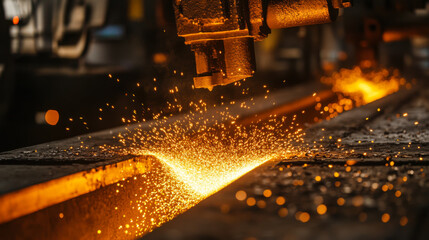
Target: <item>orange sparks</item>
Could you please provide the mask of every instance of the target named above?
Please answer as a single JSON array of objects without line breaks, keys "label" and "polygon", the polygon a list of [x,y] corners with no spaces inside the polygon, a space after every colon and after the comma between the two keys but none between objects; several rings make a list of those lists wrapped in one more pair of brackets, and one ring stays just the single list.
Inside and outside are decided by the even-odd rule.
[{"label": "orange sparks", "polygon": [[399,77],[397,71],[392,73],[385,69],[378,71],[369,72],[367,73],[362,71],[358,66],[351,70],[343,69],[336,73],[331,77],[323,78],[322,82],[333,86],[333,91],[336,92],[341,93],[352,98],[358,106],[372,102],[397,91],[405,80]]},{"label": "orange sparks", "polygon": [[54,110],[48,110],[45,114],[45,119],[46,123],[53,126],[57,124],[59,120],[59,115],[58,111]]},{"label": "orange sparks", "polygon": [[[202,200],[215,193],[240,177],[271,159],[284,159],[292,155],[299,155],[306,152],[301,150],[306,146],[294,144],[304,142],[303,138],[305,134],[296,122],[296,114],[291,120],[272,114],[267,122],[243,124],[238,115],[230,113],[229,108],[237,104],[233,101],[221,103],[225,108],[208,111],[209,105],[202,100],[189,103],[191,111],[179,120],[173,118],[163,117],[162,113],[153,113],[154,121],[147,125],[146,129],[142,127],[116,137],[125,147],[124,155],[152,155],[159,161],[154,165],[159,165],[159,174],[155,170],[143,176],[144,178],[153,177],[149,182],[157,187],[157,192],[142,192],[144,197],[137,197],[132,203],[134,208],[138,210],[139,220],[126,218],[129,223],[118,226],[127,235],[132,234],[131,229],[135,229],[136,236],[141,236],[194,206]],[[333,91],[338,93],[339,97],[338,101],[328,104],[321,100],[322,93],[313,93],[311,99],[316,104],[315,109],[329,118],[356,107],[376,100],[399,90],[402,84],[397,74],[392,74],[385,70],[365,74],[359,67],[352,70],[345,69],[322,81],[333,85]],[[247,206],[262,208],[269,208],[269,198],[277,194],[269,189],[264,189],[261,199],[249,196],[244,190],[237,191],[233,197]],[[275,202],[280,208],[278,215],[282,217],[288,216],[288,209],[284,207],[286,200],[283,196],[276,196]],[[296,220],[304,223],[310,221],[310,213],[297,211],[295,215]],[[327,206],[319,202],[317,206],[317,214],[322,215],[327,213]],[[139,122],[135,111],[132,119],[121,118],[123,123]],[[341,146],[347,140],[330,136],[329,139]],[[305,185],[303,179],[294,179],[292,183],[296,187]],[[349,203],[360,207],[364,199],[356,198]],[[348,173],[357,161],[349,160],[346,167]],[[343,198],[337,198],[337,206],[344,206],[347,201]],[[169,109],[182,109],[181,105],[170,104]],[[169,90],[170,95],[180,91],[177,86]],[[268,86],[264,85],[267,100],[270,93]],[[338,180],[342,175],[338,172],[333,172],[334,177]],[[223,206],[220,211],[229,212],[229,206]],[[314,180],[318,182],[322,181],[322,176],[315,176]],[[162,90],[153,85],[153,91],[158,92]],[[145,206],[146,202],[154,203],[151,207]],[[340,187],[341,183],[336,181],[335,186]],[[332,170],[333,164],[327,165]],[[316,119],[322,119],[321,115]],[[387,191],[383,186],[382,190]]]},{"label": "orange sparks", "polygon": [[13,24],[15,25],[19,24],[20,20],[18,16],[14,16],[12,20]]}]

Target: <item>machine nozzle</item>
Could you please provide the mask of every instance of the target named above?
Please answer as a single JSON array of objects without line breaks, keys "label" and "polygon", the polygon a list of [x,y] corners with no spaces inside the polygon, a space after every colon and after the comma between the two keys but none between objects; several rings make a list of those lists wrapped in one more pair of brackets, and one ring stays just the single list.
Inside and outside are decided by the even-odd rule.
[{"label": "machine nozzle", "polygon": [[195,54],[197,76],[194,79],[194,86],[197,88],[208,88],[210,91],[214,86],[221,85],[226,85],[241,80],[245,78],[252,77],[255,71],[254,40],[250,37],[242,37],[240,38],[233,38],[221,40],[214,40],[201,43],[192,44],[192,49]]}]

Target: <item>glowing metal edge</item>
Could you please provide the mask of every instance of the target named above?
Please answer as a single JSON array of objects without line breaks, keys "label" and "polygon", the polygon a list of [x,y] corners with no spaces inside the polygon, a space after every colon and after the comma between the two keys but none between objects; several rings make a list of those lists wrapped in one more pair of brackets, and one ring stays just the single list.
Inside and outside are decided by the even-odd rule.
[{"label": "glowing metal edge", "polygon": [[0,224],[4,223],[48,207],[99,189],[105,186],[113,184],[136,175],[144,173],[150,169],[150,161],[155,158],[151,156],[141,156],[116,163],[98,167],[87,171],[83,171],[31,186],[0,196]]}]

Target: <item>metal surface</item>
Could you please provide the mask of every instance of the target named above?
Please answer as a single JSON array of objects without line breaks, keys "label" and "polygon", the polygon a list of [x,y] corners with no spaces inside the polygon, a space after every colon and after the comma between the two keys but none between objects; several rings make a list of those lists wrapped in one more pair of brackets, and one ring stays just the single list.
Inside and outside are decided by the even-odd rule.
[{"label": "metal surface", "polygon": [[118,182],[124,179],[130,178],[137,175],[147,172],[149,167],[147,163],[148,156],[141,158],[133,158],[130,160],[123,161],[113,164],[101,166],[87,171],[83,171],[30,186],[11,193],[0,196],[0,224],[1,224],[51,206],[68,200],[97,190],[101,188]]},{"label": "metal surface", "polygon": [[[120,151],[141,144],[157,144],[155,138],[148,142],[141,140],[143,136],[158,129],[148,122],[55,143],[23,149],[1,154],[0,159],[5,185],[0,185],[2,208],[1,214],[10,217],[0,225],[0,234],[8,239],[30,238],[35,235],[40,236],[45,239],[86,239],[90,238],[131,239],[147,234],[161,225],[178,216],[256,167],[275,157],[270,155],[277,150],[276,145],[287,151],[303,144],[299,132],[314,122],[316,117],[324,118],[330,114],[328,110],[321,112],[313,106],[319,104],[328,105],[335,96],[329,91],[315,92],[320,86],[303,85],[272,93],[270,98],[262,96],[251,101],[254,105],[250,108],[242,108],[242,104],[233,104],[199,114],[196,119],[203,119],[206,129],[201,131],[187,128],[186,132],[169,132],[170,123],[177,123],[173,129],[185,127],[199,122],[190,120],[188,115],[173,117],[158,125],[162,134],[173,134],[172,142],[161,144],[160,152],[130,152],[143,157],[136,160],[138,164]],[[362,115],[374,118],[384,112],[374,110],[374,106],[381,107],[385,111],[407,101],[416,91],[403,91],[376,102],[371,108],[357,109],[339,120],[330,120],[336,132],[342,133],[340,126],[348,129],[360,127],[365,120],[357,117]],[[309,129],[313,139],[324,139],[318,134],[325,134],[330,128],[325,125],[324,130]],[[237,122],[224,119],[222,114],[225,109],[238,118]],[[215,141],[220,136],[229,145],[228,139],[232,139],[231,148],[225,148]],[[264,158],[257,158],[254,163],[251,158],[260,155],[244,155],[259,151],[263,149],[260,153]],[[282,124],[285,119],[290,119],[290,124],[271,125],[277,118]],[[250,142],[251,147],[236,147],[244,143],[238,138],[243,138],[245,142]],[[207,148],[197,146],[208,142],[212,144]],[[136,138],[136,142],[126,143],[125,139]],[[244,135],[237,135],[237,129],[244,129]],[[246,128],[246,124],[254,124],[258,128]],[[176,150],[193,152],[190,156]],[[189,136],[191,141],[178,140]],[[175,148],[174,144],[180,145],[179,149],[169,152]],[[214,156],[218,151],[222,154],[220,158]],[[294,126],[299,127],[298,132],[293,132]],[[200,164],[208,159],[212,160],[205,164]],[[221,123],[215,127],[211,128],[214,123]],[[253,139],[248,134],[259,136]],[[118,156],[124,157],[126,161],[120,160]],[[169,138],[161,138],[162,143]],[[246,160],[252,164],[246,166]],[[237,164],[229,164],[235,160]],[[204,135],[207,131],[211,135]],[[119,138],[122,134],[126,138]],[[106,144],[112,147],[107,149]],[[9,182],[18,182],[13,185]]]},{"label": "metal surface", "polygon": [[[397,93],[346,113],[330,121],[323,122],[306,130],[308,142],[313,142],[315,146],[303,157],[294,157],[280,161],[272,161],[245,176],[164,226],[147,235],[144,239],[321,239],[424,239],[428,237],[427,227],[429,223],[427,214],[429,193],[429,185],[427,180],[428,166],[428,148],[427,127],[429,118],[427,91],[421,92],[410,91]],[[405,111],[409,116],[403,117]]]},{"label": "metal surface", "polygon": [[262,1],[249,1],[249,5],[245,2],[231,0],[225,1],[206,1],[183,0],[174,2],[178,35],[185,38],[186,44],[190,44],[192,49],[195,53],[197,75],[194,79],[194,84],[196,88],[207,88],[211,89],[217,85],[225,85],[252,76],[255,70],[255,62],[253,42],[254,38],[259,39],[267,35],[269,30],[262,27],[264,23],[263,20]]},{"label": "metal surface", "polygon": [[331,1],[325,0],[301,0],[297,1],[293,0],[270,0],[268,4],[267,17],[267,24],[271,29],[286,28],[317,24],[328,23],[336,20],[338,14],[338,10],[333,8]]},{"label": "metal surface", "polygon": [[[195,52],[197,75],[194,79],[194,87],[199,88],[206,88],[211,89],[215,86],[228,84],[245,78],[252,77],[256,69],[253,42],[263,40],[271,32],[269,28],[285,28],[333,22],[338,14],[338,10],[333,8],[330,0],[303,0],[299,1],[271,0],[262,0],[240,1],[231,0],[223,1],[211,1],[179,0],[174,3],[178,35],[185,38],[185,43],[191,45],[191,49]],[[341,6],[346,7],[351,6],[346,4]]]},{"label": "metal surface", "polygon": [[210,89],[217,85],[226,85],[245,78],[252,77],[256,66],[254,52],[253,39],[249,37],[243,38],[233,38],[217,41],[210,41],[209,43],[193,44],[193,50],[195,53],[196,64],[198,77],[194,77],[194,86],[197,88],[206,88]]},{"label": "metal surface", "polygon": [[[45,239],[84,239],[100,237],[112,239],[131,239],[149,232],[199,202],[194,199],[195,193],[188,196],[188,192],[178,191],[184,186],[182,180],[177,179],[177,173],[172,175],[170,167],[166,167],[163,159],[147,156],[139,157],[101,150],[106,144],[119,150],[124,147],[113,137],[126,133],[142,131],[152,131],[151,123],[145,123],[126,127],[48,144],[41,145],[0,154],[2,169],[2,185],[0,185],[0,200],[2,207],[0,213],[0,233],[8,239],[21,239],[37,235]],[[255,99],[255,104],[250,110],[243,110],[239,105],[227,106],[234,115],[239,114],[243,120],[250,119],[254,122],[266,121],[269,117],[265,115],[273,106],[283,108],[281,114],[291,114],[310,107],[315,104],[316,100],[300,102],[300,98],[311,95],[320,86],[296,87],[273,93],[269,101],[262,97]],[[171,118],[168,122],[182,122],[187,126],[186,115]],[[214,114],[218,117],[206,122],[207,126],[223,119],[220,114]],[[321,95],[321,101],[327,100],[333,94]],[[201,115],[207,117],[220,110],[215,110]],[[82,147],[82,142],[87,146],[94,146],[90,148]],[[126,225],[131,226],[129,230]]]}]

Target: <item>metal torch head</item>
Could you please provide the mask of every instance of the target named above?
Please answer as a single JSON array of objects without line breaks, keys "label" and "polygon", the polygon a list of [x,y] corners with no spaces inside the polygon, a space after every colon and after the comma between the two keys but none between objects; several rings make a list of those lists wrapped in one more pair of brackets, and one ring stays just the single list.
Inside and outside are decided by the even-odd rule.
[{"label": "metal torch head", "polygon": [[206,88],[210,90],[215,86],[220,85],[225,85],[247,78],[252,77],[255,71],[254,39],[250,37],[241,37],[237,38],[232,38],[221,40],[214,40],[191,44],[195,55],[197,76],[194,79],[194,86],[197,88]]}]

